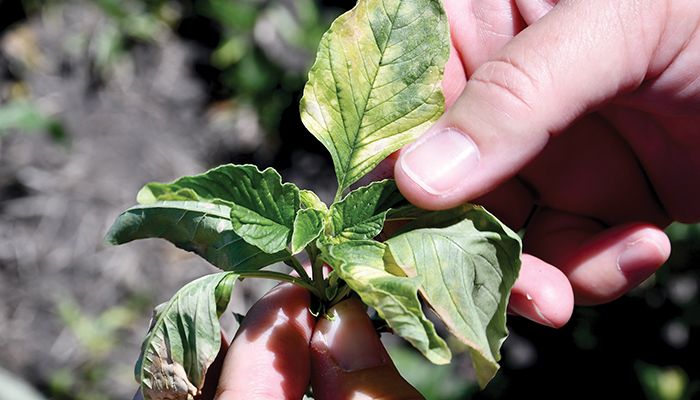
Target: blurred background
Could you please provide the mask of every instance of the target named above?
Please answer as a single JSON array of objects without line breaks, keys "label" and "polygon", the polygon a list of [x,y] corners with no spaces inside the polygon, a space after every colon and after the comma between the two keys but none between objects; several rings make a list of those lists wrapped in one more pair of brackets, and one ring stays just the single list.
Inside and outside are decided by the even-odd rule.
[{"label": "blurred background", "polygon": [[[169,180],[228,162],[275,166],[286,179],[330,197],[335,185],[329,157],[299,121],[298,102],[319,38],[336,16],[353,5],[353,1],[287,0],[0,0],[0,400],[61,399],[93,400],[130,399],[136,388],[132,371],[153,307],[169,298],[185,282],[213,271],[206,263],[160,240],[139,241],[116,249],[103,245],[103,235],[118,213],[134,204],[136,192],[145,182]],[[700,299],[698,289],[700,270],[700,226],[674,225],[667,229],[673,241],[673,256],[660,272],[632,293],[611,304],[592,308],[577,308],[570,324],[556,332],[515,317],[509,320],[511,336],[504,344],[502,370],[485,391],[478,391],[465,350],[453,345],[457,357],[451,366],[433,366],[399,340],[385,338],[402,373],[430,399],[575,398],[623,396],[630,399],[689,399],[700,395]],[[247,283],[234,290],[233,311],[244,312],[266,287]]]}]

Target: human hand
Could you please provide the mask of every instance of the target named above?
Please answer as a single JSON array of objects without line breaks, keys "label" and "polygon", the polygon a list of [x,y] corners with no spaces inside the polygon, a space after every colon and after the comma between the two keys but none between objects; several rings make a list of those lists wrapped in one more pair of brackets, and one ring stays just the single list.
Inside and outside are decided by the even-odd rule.
[{"label": "human hand", "polygon": [[316,322],[309,311],[310,296],[308,290],[289,284],[280,284],[254,305],[248,313],[226,355],[221,372],[216,395],[216,400],[253,399],[301,399],[311,381],[316,399],[380,398],[390,400],[422,399],[421,395],[400,376],[380,341],[379,337],[360,302],[352,299],[341,302],[332,309],[333,321],[322,317]]},{"label": "human hand", "polygon": [[393,171],[401,192],[414,204],[429,209],[445,209],[469,200],[481,203],[516,230],[527,227],[521,275],[512,292],[510,310],[549,326],[561,326],[570,318],[574,300],[580,304],[596,304],[616,299],[651,275],[669,257],[670,243],[661,228],[673,221],[693,222],[700,220],[700,80],[700,4],[696,1],[575,1],[519,0],[446,0],[454,45],[443,85],[449,110],[421,139],[401,151]]},{"label": "human hand", "polygon": [[[315,399],[363,399],[408,400],[423,399],[422,395],[401,377],[384,347],[362,303],[356,299],[344,300],[329,310],[332,320],[322,317],[317,320],[310,313],[310,292],[288,282],[276,286],[250,308],[231,344],[222,336],[222,349],[207,371],[202,392],[194,400],[281,399],[301,399],[311,383]],[[132,400],[143,400],[142,392],[138,390]]]},{"label": "human hand", "polygon": [[[274,288],[252,306],[231,344],[222,339],[222,350],[207,372],[203,391],[195,400],[225,400],[254,399],[258,400],[301,399],[311,383],[315,399],[358,399],[413,400],[424,398],[401,377],[382,344],[361,302],[355,299],[344,300],[329,311],[334,319],[320,318],[316,320],[310,313],[310,294],[306,289],[284,282]],[[140,389],[133,400],[143,400]]]}]

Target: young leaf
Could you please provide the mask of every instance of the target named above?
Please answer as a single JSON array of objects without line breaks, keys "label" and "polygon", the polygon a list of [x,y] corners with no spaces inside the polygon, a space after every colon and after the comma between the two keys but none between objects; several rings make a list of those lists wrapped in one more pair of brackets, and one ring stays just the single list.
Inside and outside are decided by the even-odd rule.
[{"label": "young leaf", "polygon": [[303,208],[311,208],[320,211],[324,212],[328,211],[328,207],[313,191],[309,190],[302,189],[300,192],[300,196],[301,204]]},{"label": "young leaf", "polygon": [[[518,236],[481,207],[465,206],[448,212],[430,213],[406,227],[406,232],[386,241],[392,260],[409,276],[418,276],[422,278],[421,291],[426,299],[453,334],[469,347],[479,383],[483,388],[497,372],[501,345],[507,336],[506,319],[506,309],[510,292],[519,272],[521,244]],[[434,222],[443,228],[419,228],[423,225],[428,225]],[[447,224],[452,218],[460,221]]]},{"label": "young leaf", "polygon": [[451,354],[445,342],[437,334],[433,324],[424,316],[417,294],[420,283],[419,279],[395,276],[386,271],[384,264],[385,245],[375,241],[363,240],[365,241],[348,241],[340,244],[324,246],[324,260],[332,266],[334,270],[352,289],[358,293],[364,303],[375,309],[381,318],[385,320],[392,329],[419,350],[431,361],[437,364],[444,364],[450,362]]},{"label": "young leaf", "polygon": [[355,240],[372,239],[381,232],[387,212],[391,208],[406,201],[398,190],[393,180],[384,180],[382,181],[374,182],[367,186],[359,188],[349,193],[343,200],[332,205],[330,209],[330,221],[333,234],[329,240],[336,243],[347,240]]},{"label": "young leaf", "polygon": [[304,250],[307,245],[320,236],[324,228],[324,213],[318,210],[312,208],[300,209],[294,222],[294,227],[291,242],[291,248],[292,254],[296,254]]},{"label": "young leaf", "polygon": [[340,193],[371,170],[383,159],[394,151],[417,138],[444,110],[444,99],[440,88],[444,67],[449,55],[449,29],[441,0],[360,0],[353,9],[337,18],[320,42],[316,60],[310,71],[301,104],[302,121],[312,134],[321,141],[331,154],[335,167]]},{"label": "young leaf", "polygon": [[273,168],[268,168],[261,172],[254,165],[234,165],[230,164],[218,167],[200,175],[183,177],[171,183],[149,183],[138,193],[137,200],[142,204],[151,204],[157,201],[168,200],[196,200],[228,205],[231,210],[230,217],[234,231],[244,240],[268,253],[275,253],[284,249],[291,239],[293,225],[296,213],[300,206],[299,190],[295,185],[288,183],[283,184],[280,176]]},{"label": "young leaf", "polygon": [[230,208],[223,205],[189,201],[168,201],[148,205],[136,206],[122,213],[116,220],[107,235],[106,240],[112,244],[123,244],[137,239],[150,238],[162,238],[185,250],[194,252],[221,269],[231,271],[245,271],[256,270],[289,257],[289,252],[285,250],[273,254],[269,254],[247,243],[234,232],[229,216]]},{"label": "young leaf", "polygon": [[206,370],[214,360],[221,346],[221,335],[218,309],[230,300],[231,286],[235,283],[236,275],[228,272],[205,276],[192,282],[182,288],[166,303],[158,307],[155,311],[151,327],[143,343],[141,354],[135,368],[135,376],[145,400],[159,400],[163,399],[190,400],[199,394],[204,384]]},{"label": "young leaf", "polygon": [[386,218],[387,221],[410,221],[425,215],[430,212],[430,211],[419,208],[411,204],[406,204],[398,207],[394,207],[388,211]]}]

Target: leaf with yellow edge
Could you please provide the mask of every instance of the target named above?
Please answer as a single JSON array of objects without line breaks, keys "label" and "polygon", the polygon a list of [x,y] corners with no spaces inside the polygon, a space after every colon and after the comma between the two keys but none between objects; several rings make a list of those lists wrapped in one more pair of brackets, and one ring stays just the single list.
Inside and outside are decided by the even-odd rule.
[{"label": "leaf with yellow edge", "polygon": [[441,88],[444,67],[449,55],[449,28],[441,0],[362,0],[351,10],[337,18],[323,37],[301,101],[301,118],[306,127],[331,153],[339,185],[337,199],[344,190],[374,168],[384,158],[404,145],[414,140],[432,124],[444,111],[444,99]]}]

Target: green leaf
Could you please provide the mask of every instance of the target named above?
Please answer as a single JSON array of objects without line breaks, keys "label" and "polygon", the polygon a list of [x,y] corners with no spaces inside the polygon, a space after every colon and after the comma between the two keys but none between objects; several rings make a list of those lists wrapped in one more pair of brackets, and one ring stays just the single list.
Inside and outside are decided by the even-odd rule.
[{"label": "green leaf", "polygon": [[384,181],[373,182],[367,186],[359,188],[351,192],[341,201],[333,204],[330,209],[330,224],[332,233],[328,240],[334,243],[349,240],[356,240],[371,239],[378,235],[382,230],[385,218],[389,209],[405,201],[393,180],[382,180]]},{"label": "green leaf", "polygon": [[149,183],[139,192],[137,199],[140,204],[151,204],[157,201],[170,200],[196,200],[228,205],[231,210],[230,217],[234,231],[244,240],[268,253],[275,253],[284,249],[291,240],[292,230],[297,211],[300,207],[299,189],[295,185],[288,183],[283,184],[280,176],[273,168],[268,168],[261,172],[254,165],[234,165],[230,164],[218,167],[200,175],[183,177],[171,183]]},{"label": "green leaf", "polygon": [[328,211],[328,207],[313,191],[302,189],[300,192],[300,196],[301,204],[303,208],[312,208],[324,212]]},{"label": "green leaf", "polygon": [[301,104],[301,119],[309,130],[331,153],[341,193],[353,183],[370,171],[384,158],[404,145],[414,140],[444,112],[444,103],[441,84],[445,64],[449,55],[449,34],[448,23],[440,0],[360,0],[353,9],[337,18],[320,42],[316,60],[310,71]]},{"label": "green leaf", "polygon": [[387,221],[410,221],[425,215],[430,212],[430,211],[419,208],[411,204],[407,204],[402,206],[394,207],[388,211],[386,218]]},{"label": "green leaf", "polygon": [[218,354],[221,344],[221,331],[217,304],[227,304],[230,299],[231,287],[235,282],[236,275],[229,272],[207,275],[191,282],[183,287],[166,303],[156,308],[150,330],[143,343],[141,354],[135,368],[135,377],[140,386],[145,399],[190,399],[199,394],[203,386],[206,371]]},{"label": "green leaf", "polygon": [[224,205],[187,201],[168,201],[148,205],[136,206],[122,213],[116,220],[107,235],[106,240],[112,244],[123,244],[137,239],[152,238],[162,238],[185,250],[194,252],[221,269],[231,271],[248,271],[255,270],[285,259],[291,255],[285,250],[270,255],[260,249],[247,243],[234,232],[229,216],[230,208]]},{"label": "green leaf", "polygon": [[228,273],[219,283],[216,287],[214,292],[217,316],[220,317],[227,308],[230,301],[231,296],[234,284],[239,275],[234,273]]},{"label": "green leaf", "polygon": [[[403,233],[386,241],[391,255],[390,259],[410,277],[417,276],[422,278],[421,291],[427,301],[453,334],[469,347],[479,383],[483,388],[497,372],[501,345],[508,333],[506,326],[506,309],[510,292],[519,272],[521,245],[518,236],[481,207],[468,205],[447,212],[429,213],[405,227]],[[438,228],[423,227],[432,224],[443,226]]]},{"label": "green leaf", "polygon": [[302,251],[310,243],[319,237],[324,228],[324,213],[312,208],[298,210],[297,216],[294,222],[294,226],[291,243],[291,248],[292,254],[296,254]]},{"label": "green leaf", "polygon": [[375,309],[381,318],[385,320],[392,329],[419,350],[433,363],[444,364],[449,362],[451,354],[445,342],[437,334],[433,324],[424,316],[417,294],[420,283],[419,279],[395,276],[386,271],[383,259],[385,252],[385,245],[375,241],[350,241],[335,245],[324,246],[324,260],[330,264],[338,275],[359,295],[364,303]]}]

